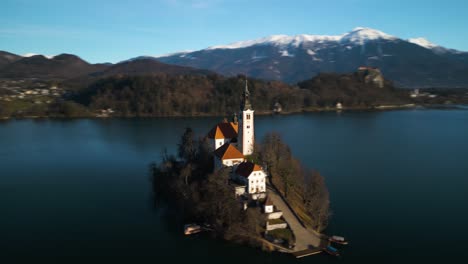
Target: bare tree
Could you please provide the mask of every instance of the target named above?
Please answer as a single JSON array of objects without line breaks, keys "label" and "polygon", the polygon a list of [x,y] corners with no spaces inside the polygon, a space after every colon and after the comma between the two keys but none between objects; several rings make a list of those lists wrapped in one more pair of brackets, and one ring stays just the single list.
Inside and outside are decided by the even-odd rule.
[{"label": "bare tree", "polygon": [[324,178],[316,171],[305,171],[304,178],[305,183],[304,188],[304,204],[307,211],[309,215],[313,221],[313,226],[315,230],[319,232],[325,229],[328,224],[328,220],[330,215],[330,211],[329,207],[330,203],[329,198],[329,193],[327,188],[325,182]]}]

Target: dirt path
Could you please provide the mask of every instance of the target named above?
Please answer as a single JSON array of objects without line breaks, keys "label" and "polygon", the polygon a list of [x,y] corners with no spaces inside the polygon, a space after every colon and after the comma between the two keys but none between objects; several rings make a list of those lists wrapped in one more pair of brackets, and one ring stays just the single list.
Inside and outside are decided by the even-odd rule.
[{"label": "dirt path", "polygon": [[282,211],[284,219],[287,221],[289,226],[293,232],[296,240],[295,249],[294,247],[293,251],[300,251],[316,247],[320,247],[322,243],[321,238],[315,233],[303,227],[299,221],[293,213],[289,208],[281,196],[274,190],[269,187],[267,190],[268,195],[277,209]]}]

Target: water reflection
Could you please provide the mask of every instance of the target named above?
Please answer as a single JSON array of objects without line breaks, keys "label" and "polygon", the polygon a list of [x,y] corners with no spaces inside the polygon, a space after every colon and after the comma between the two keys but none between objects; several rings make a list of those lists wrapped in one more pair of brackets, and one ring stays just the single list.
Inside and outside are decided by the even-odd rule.
[{"label": "water reflection", "polygon": [[[248,259],[256,262],[289,263],[291,259],[260,253],[253,249],[245,249],[209,240],[187,239],[167,231],[160,221],[151,204],[151,188],[147,172],[148,163],[157,159],[164,148],[173,149],[184,129],[189,126],[202,136],[221,118],[215,118],[139,119],[14,120],[0,122],[0,201],[0,211],[4,217],[0,217],[0,245],[4,252],[29,256],[31,261],[45,252],[37,244],[51,252],[60,252],[64,255],[115,256],[106,260],[118,261],[123,256],[147,256],[153,260],[161,256],[174,256],[178,260],[203,259],[207,261],[227,258],[237,263]],[[318,169],[326,178],[330,192],[334,214],[329,232],[336,232],[350,238],[352,244],[344,253],[343,261],[350,263],[361,263],[364,257],[383,256],[401,263],[417,255],[423,255],[422,261],[448,255],[441,248],[450,248],[459,256],[466,256],[468,212],[464,211],[468,186],[468,139],[468,116],[466,110],[406,110],[408,111],[320,113],[270,116],[257,116],[255,130],[258,140],[267,132],[276,131],[282,134],[294,153],[306,166]],[[322,263],[330,261],[326,256],[304,260]],[[180,248],[185,248],[184,255],[180,255]],[[402,239],[411,243],[399,244]]]}]

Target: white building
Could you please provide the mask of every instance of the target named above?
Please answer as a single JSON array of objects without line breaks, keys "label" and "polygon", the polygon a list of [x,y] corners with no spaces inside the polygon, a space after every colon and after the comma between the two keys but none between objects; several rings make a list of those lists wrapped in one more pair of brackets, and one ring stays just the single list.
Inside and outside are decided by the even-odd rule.
[{"label": "white building", "polygon": [[260,166],[249,161],[245,161],[237,165],[235,172],[233,175],[234,180],[246,186],[246,192],[254,197],[254,199],[261,198],[265,197],[266,187],[266,174]]},{"label": "white building", "polygon": [[214,166],[215,170],[222,168],[224,166],[230,167],[239,164],[244,161],[244,155],[235,147],[231,144],[229,143],[225,143],[225,144],[215,150],[214,154],[215,154],[214,162]]},{"label": "white building", "polygon": [[264,212],[268,214],[269,213],[273,213],[274,211],[274,206],[270,198],[271,197],[267,197],[267,198],[264,205]]}]

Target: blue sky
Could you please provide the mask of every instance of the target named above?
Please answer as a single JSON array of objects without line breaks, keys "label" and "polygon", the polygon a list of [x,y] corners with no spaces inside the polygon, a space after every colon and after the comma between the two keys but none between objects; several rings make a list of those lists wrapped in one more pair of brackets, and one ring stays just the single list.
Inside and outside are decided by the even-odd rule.
[{"label": "blue sky", "polygon": [[369,0],[241,0],[127,0],[82,0],[76,1],[60,0],[0,0],[0,49],[18,54],[33,53],[52,55],[63,53],[73,53],[90,62],[115,62],[142,55],[156,55],[185,50],[196,50],[210,46],[263,37],[274,34],[320,34],[335,35],[347,32],[358,26],[371,27],[402,38],[423,37],[442,46],[468,51],[468,0],[393,0],[389,1]]}]

